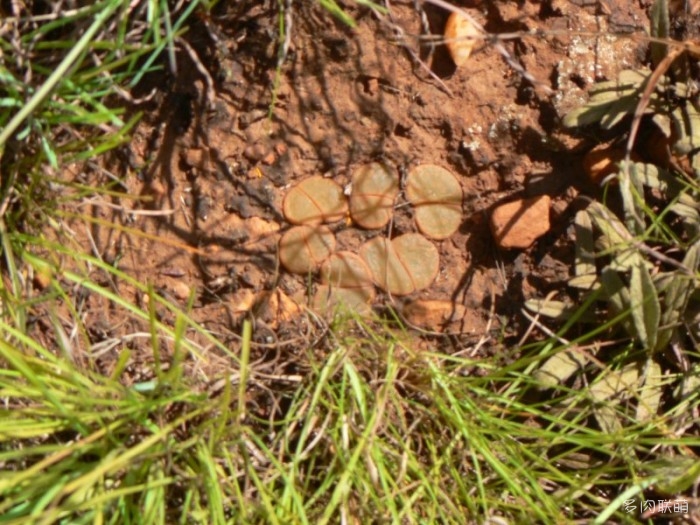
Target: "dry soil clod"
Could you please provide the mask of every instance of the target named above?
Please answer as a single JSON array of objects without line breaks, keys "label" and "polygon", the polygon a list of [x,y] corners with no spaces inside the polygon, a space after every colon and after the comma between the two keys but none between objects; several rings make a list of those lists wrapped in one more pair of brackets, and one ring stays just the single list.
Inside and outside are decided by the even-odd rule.
[{"label": "dry soil clod", "polygon": [[543,195],[528,199],[521,199],[498,206],[492,213],[490,223],[492,232],[498,246],[505,249],[524,249],[529,247],[540,237],[550,230],[549,210],[551,201],[549,196]]},{"label": "dry soil clod", "polygon": [[437,332],[441,332],[447,328],[464,329],[459,325],[467,315],[467,310],[465,306],[451,301],[437,300],[416,299],[406,304],[402,310],[402,314],[409,324],[429,330]]}]

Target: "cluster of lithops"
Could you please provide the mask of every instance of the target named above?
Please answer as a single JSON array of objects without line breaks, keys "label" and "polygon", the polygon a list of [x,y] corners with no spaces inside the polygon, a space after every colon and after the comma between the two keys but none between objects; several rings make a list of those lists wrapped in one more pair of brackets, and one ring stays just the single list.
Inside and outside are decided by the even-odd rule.
[{"label": "cluster of lithops", "polygon": [[395,203],[400,192],[399,175],[381,163],[370,163],[360,167],[353,173],[349,200],[345,195],[342,188],[332,180],[317,176],[306,179],[290,189],[283,202],[283,212],[287,221],[294,225],[280,238],[280,260],[285,269],[293,273],[305,275],[320,269],[320,282],[312,303],[317,310],[326,310],[340,303],[358,311],[368,310],[375,296],[375,285],[394,295],[406,295],[428,287],[439,271],[439,251],[429,239],[443,240],[455,233],[461,222],[463,194],[459,182],[453,174],[439,166],[423,165],[414,168],[407,176],[405,188],[406,197],[414,209],[416,224],[421,233],[407,233],[390,240],[382,236],[376,236],[361,246],[358,254],[346,251],[335,252],[336,245],[335,236],[326,224],[339,221],[349,216],[354,224],[365,229],[379,229],[387,225],[393,216]]}]

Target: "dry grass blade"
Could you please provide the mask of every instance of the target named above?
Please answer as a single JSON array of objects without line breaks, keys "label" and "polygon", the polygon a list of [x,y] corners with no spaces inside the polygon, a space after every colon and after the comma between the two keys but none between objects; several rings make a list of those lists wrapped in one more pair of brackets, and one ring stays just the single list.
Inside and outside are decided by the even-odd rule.
[{"label": "dry grass blade", "polygon": [[623,168],[626,176],[629,177],[629,165],[631,161],[630,156],[638,133],[642,118],[651,100],[651,95],[656,88],[660,80],[667,72],[675,60],[684,52],[684,48],[677,48],[670,51],[667,55],[658,65],[647,79],[644,89],[641,94],[633,115],[633,118],[626,145],[626,161]]}]

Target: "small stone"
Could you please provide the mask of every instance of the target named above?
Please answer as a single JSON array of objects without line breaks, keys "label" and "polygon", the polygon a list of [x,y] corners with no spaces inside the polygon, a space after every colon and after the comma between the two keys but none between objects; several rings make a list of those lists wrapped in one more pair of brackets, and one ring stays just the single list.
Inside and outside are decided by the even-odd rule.
[{"label": "small stone", "polygon": [[505,249],[525,249],[532,245],[534,241],[550,230],[549,209],[551,201],[549,196],[543,195],[538,197],[527,199],[521,199],[501,205],[492,212],[490,224],[492,232],[498,246]]},{"label": "small stone", "polygon": [[244,221],[245,230],[250,238],[257,239],[273,236],[280,228],[279,224],[273,221],[269,221],[259,217],[254,216]]},{"label": "small stone", "polygon": [[191,291],[188,285],[181,281],[176,281],[172,287],[173,295],[179,300],[184,301],[188,299],[190,295]]},{"label": "small stone", "polygon": [[187,148],[182,155],[182,159],[187,166],[194,167],[199,167],[204,165],[206,156],[205,151],[201,149],[197,148]]},{"label": "small stone", "polygon": [[166,189],[162,182],[158,179],[154,179],[146,186],[145,191],[146,194],[151,195],[157,198],[163,197],[166,193]]},{"label": "small stone", "polygon": [[231,311],[236,314],[246,313],[252,309],[256,301],[257,295],[252,289],[246,288],[238,290],[232,295],[229,303]]},{"label": "small stone", "polygon": [[371,78],[367,80],[365,91],[367,94],[373,97],[374,96],[378,93],[380,84],[379,83],[379,79],[377,78]]},{"label": "small stone", "polygon": [[[619,172],[621,163],[625,160],[626,152],[624,148],[602,144],[597,146],[592,149],[584,156],[583,165],[585,171],[591,182],[599,186],[606,178]],[[629,159],[633,162],[638,162],[641,160],[638,154],[632,152]]]},{"label": "small stone", "polygon": [[276,155],[282,156],[286,154],[288,150],[288,148],[285,143],[279,142],[274,145],[274,151],[278,154]]},{"label": "small stone", "polygon": [[277,157],[274,151],[270,151],[270,152],[263,157],[262,156],[261,162],[266,165],[271,165],[275,163],[277,159]]},{"label": "small stone", "polygon": [[269,148],[264,145],[260,143],[256,143],[250,145],[245,148],[243,155],[249,160],[255,162],[259,161],[266,157],[270,152]]},{"label": "small stone", "polygon": [[466,64],[473,50],[482,34],[482,31],[469,19],[457,12],[453,12],[448,18],[446,24],[444,34],[447,48],[456,66],[460,67]]},{"label": "small stone", "polygon": [[[417,299],[406,304],[402,310],[402,314],[406,321],[412,325],[435,332],[441,332],[452,329],[461,329],[460,331],[472,332],[474,327],[468,325],[467,330],[460,326],[466,319],[468,311],[463,305],[455,303],[451,301]],[[474,324],[470,322],[466,324]]]},{"label": "small stone", "polygon": [[36,288],[43,291],[50,286],[52,279],[52,270],[47,267],[36,270],[33,276],[33,282]]}]

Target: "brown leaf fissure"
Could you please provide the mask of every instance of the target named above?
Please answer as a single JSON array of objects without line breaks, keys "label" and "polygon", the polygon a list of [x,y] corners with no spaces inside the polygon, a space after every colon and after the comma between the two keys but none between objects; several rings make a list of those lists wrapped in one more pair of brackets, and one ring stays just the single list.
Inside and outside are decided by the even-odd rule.
[{"label": "brown leaf fissure", "polygon": [[423,206],[440,206],[448,208],[453,208],[461,212],[462,204],[461,198],[458,203],[458,200],[452,201],[448,201],[444,200],[440,201],[439,200],[433,201],[434,200],[427,201],[415,202],[411,202],[411,205],[416,208]]},{"label": "brown leaf fissure", "polygon": [[374,193],[367,192],[365,191],[357,190],[356,196],[359,197],[369,196],[376,197],[382,199],[393,200],[394,197],[392,197],[390,192]]},{"label": "brown leaf fissure", "polygon": [[415,281],[411,272],[408,268],[405,263],[400,256],[398,251],[392,246],[391,246],[394,253],[396,258],[399,262],[404,270],[410,281],[413,289],[409,293],[416,291],[417,287]]},{"label": "brown leaf fissure", "polygon": [[309,234],[302,239],[309,255],[309,259],[313,262],[315,266],[324,261],[328,256],[324,257],[323,259],[319,260],[315,257],[316,254],[312,248],[310,240],[313,235],[317,235],[323,247],[329,252],[331,251],[323,235],[315,230],[313,230],[309,232]]}]

